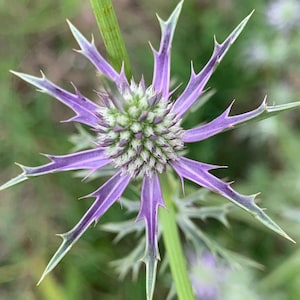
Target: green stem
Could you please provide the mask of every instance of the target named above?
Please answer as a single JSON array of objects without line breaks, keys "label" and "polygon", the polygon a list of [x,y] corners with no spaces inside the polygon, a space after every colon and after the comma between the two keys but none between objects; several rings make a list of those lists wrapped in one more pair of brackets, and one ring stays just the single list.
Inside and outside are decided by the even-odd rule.
[{"label": "green stem", "polygon": [[178,297],[179,300],[195,300],[188,274],[187,269],[187,265],[181,244],[179,233],[176,221],[176,213],[172,197],[172,193],[176,188],[176,182],[170,174],[161,176],[161,183],[164,201],[166,205],[167,209],[160,209],[159,216],[160,224],[162,227],[162,233],[168,259],[172,275],[175,285]]},{"label": "green stem", "polygon": [[125,72],[128,79],[131,79],[132,75],[129,58],[127,52],[124,41],[122,37],[120,29],[113,6],[111,0],[90,0],[92,8],[94,12],[107,52],[111,65],[118,71],[120,71],[123,63],[124,63]]}]

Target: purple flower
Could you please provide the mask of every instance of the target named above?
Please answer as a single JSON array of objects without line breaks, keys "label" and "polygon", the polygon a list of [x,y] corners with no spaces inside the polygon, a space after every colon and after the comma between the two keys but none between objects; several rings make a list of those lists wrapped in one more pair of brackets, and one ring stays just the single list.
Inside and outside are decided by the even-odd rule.
[{"label": "purple flower", "polygon": [[190,129],[184,129],[181,124],[181,120],[191,107],[204,92],[205,86],[215,69],[248,22],[250,15],[245,18],[221,44],[215,40],[212,56],[202,70],[197,74],[191,66],[191,75],[187,86],[177,99],[172,100],[172,91],[170,91],[170,53],[174,31],[182,6],[183,0],[177,6],[167,21],[159,20],[162,33],[159,51],[152,49],[154,56],[154,68],[152,84],[146,88],[143,78],[138,83],[127,80],[123,69],[119,72],[113,69],[97,50],[93,42],[90,42],[68,21],[71,30],[80,47],[79,52],[86,56],[101,74],[113,83],[114,89],[107,89],[98,93],[100,104],[96,104],[81,94],[77,89],[72,93],[57,86],[46,78],[42,72],[42,77],[36,77],[22,73],[12,72],[16,75],[35,86],[41,91],[49,94],[68,106],[75,112],[75,116],[68,120],[88,125],[96,135],[95,148],[62,156],[46,155],[51,162],[37,167],[21,166],[23,173],[0,186],[0,190],[26,180],[30,177],[56,172],[85,169],[91,173],[109,164],[115,168],[115,174],[97,190],[87,196],[96,198],[93,204],[74,228],[68,232],[60,235],[64,240],[44,271],[41,280],[53,269],[92,223],[97,221],[120,197],[130,182],[138,179],[142,180],[140,211],[137,218],[145,221],[147,236],[146,253],[144,259],[149,274],[155,274],[156,264],[159,257],[157,242],[157,217],[158,207],[164,205],[159,178],[159,174],[166,172],[168,167],[172,168],[182,180],[187,179],[201,186],[218,193],[254,215],[262,222],[273,230],[286,237],[285,233],[263,213],[254,201],[256,195],[241,195],[228,184],[209,173],[210,171],[220,167],[195,161],[180,155],[186,143],[199,142],[254,118],[264,118],[266,114],[271,115],[288,108],[267,106],[266,100],[255,110],[235,116],[229,116],[232,104],[219,116],[206,124]]},{"label": "purple flower", "polygon": [[203,251],[203,253],[199,256],[192,252],[189,256],[190,273],[190,277],[194,292],[197,299],[206,300],[214,300],[221,299],[221,287],[222,283],[226,280],[226,274],[229,270],[229,268],[219,262],[213,255],[213,254],[207,251]]},{"label": "purple flower", "polygon": [[273,0],[268,4],[266,12],[267,21],[270,25],[283,32],[283,33],[287,33],[293,29],[299,26],[300,22],[300,4],[298,0]]}]

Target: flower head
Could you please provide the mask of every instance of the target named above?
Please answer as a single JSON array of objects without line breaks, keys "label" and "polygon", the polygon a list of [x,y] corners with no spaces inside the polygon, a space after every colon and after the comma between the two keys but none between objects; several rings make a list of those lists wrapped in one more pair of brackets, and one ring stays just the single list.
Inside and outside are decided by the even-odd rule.
[{"label": "flower head", "polygon": [[202,253],[198,254],[192,252],[188,253],[189,261],[189,269],[190,277],[196,299],[203,300],[230,300],[238,298],[242,295],[246,299],[265,299],[267,295],[263,295],[261,290],[259,294],[256,287],[253,283],[253,276],[249,266],[243,265],[233,267],[224,260],[203,248]]},{"label": "flower head", "polygon": [[230,116],[231,105],[224,113],[206,124],[190,129],[184,129],[181,124],[181,119],[204,92],[205,86],[215,69],[248,22],[250,15],[245,18],[221,44],[215,40],[212,56],[202,70],[197,74],[191,66],[191,75],[187,86],[178,98],[173,101],[170,89],[170,51],[175,28],[183,2],[180,2],[167,21],[159,20],[162,33],[159,51],[152,48],[154,56],[154,69],[152,84],[146,88],[143,78],[139,82],[127,81],[123,68],[119,73],[105,60],[97,50],[93,42],[90,42],[68,21],[71,30],[80,47],[78,51],[91,61],[100,73],[113,83],[114,88],[107,88],[99,93],[99,104],[94,103],[81,94],[77,89],[72,93],[57,86],[46,78],[44,74],[40,78],[22,73],[12,72],[17,76],[37,87],[40,91],[50,94],[75,112],[75,116],[68,120],[88,125],[96,135],[96,142],[94,148],[62,156],[47,155],[49,163],[35,167],[20,166],[24,172],[0,187],[0,190],[26,180],[30,177],[55,172],[84,169],[93,172],[109,164],[115,168],[115,174],[97,190],[86,197],[96,197],[95,201],[75,227],[67,233],[61,235],[63,242],[44,271],[41,280],[53,269],[91,224],[99,219],[119,198],[132,180],[142,179],[141,200],[139,213],[137,218],[145,221],[147,236],[147,244],[144,260],[147,266],[148,282],[148,298],[152,297],[156,265],[159,256],[157,244],[157,217],[158,207],[164,205],[159,178],[159,174],[166,172],[168,167],[172,168],[182,180],[187,179],[222,195],[254,215],[263,223],[283,236],[288,237],[276,224],[272,222],[254,202],[255,195],[246,196],[235,191],[230,184],[222,181],[209,172],[220,167],[195,161],[182,156],[181,151],[186,143],[198,142],[257,117],[262,118],[282,110],[294,107],[297,104],[281,107],[268,107],[265,101],[255,110],[235,116]]},{"label": "flower head", "polygon": [[141,84],[137,85],[133,82],[128,90],[123,93],[123,100],[120,107],[112,106],[103,107],[99,112],[102,122],[98,129],[97,127],[98,135],[97,141],[99,147],[103,147],[106,157],[110,159],[114,167],[121,170],[124,175],[128,175],[132,178],[142,177],[146,176],[151,177],[156,173],[160,173],[165,172],[169,161],[177,160],[179,157],[178,151],[183,148],[183,131],[180,125],[180,119],[171,110],[171,104],[167,99],[161,102],[161,96],[156,94],[152,87],[145,89]]},{"label": "flower head", "polygon": [[221,299],[220,286],[225,279],[227,270],[225,265],[220,264],[214,256],[210,252],[206,251],[207,252],[203,252],[201,256],[196,256],[194,253],[190,254],[190,276],[193,288],[198,299],[208,300],[212,300]]},{"label": "flower head", "polygon": [[268,23],[272,26],[279,30],[284,32],[288,32],[297,26],[299,26],[300,20],[300,5],[299,1],[295,0],[274,0],[276,1],[271,1],[267,8],[266,15]]}]

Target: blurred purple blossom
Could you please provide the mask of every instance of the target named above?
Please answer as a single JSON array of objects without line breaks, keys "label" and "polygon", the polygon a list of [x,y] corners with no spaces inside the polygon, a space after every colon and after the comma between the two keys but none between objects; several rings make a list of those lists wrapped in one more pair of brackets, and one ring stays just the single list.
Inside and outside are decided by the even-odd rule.
[{"label": "blurred purple blossom", "polygon": [[267,21],[270,25],[283,32],[287,32],[300,25],[300,4],[299,0],[272,0],[267,7],[266,12]]}]

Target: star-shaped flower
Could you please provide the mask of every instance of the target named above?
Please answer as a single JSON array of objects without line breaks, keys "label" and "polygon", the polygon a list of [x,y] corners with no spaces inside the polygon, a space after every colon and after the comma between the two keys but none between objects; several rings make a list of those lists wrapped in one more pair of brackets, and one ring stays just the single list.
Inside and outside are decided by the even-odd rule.
[{"label": "star-shaped flower", "polygon": [[181,123],[183,117],[203,93],[206,84],[217,66],[246,25],[251,15],[246,17],[220,45],[215,39],[212,56],[202,70],[197,74],[191,66],[191,75],[187,86],[178,98],[173,101],[170,89],[170,60],[173,35],[183,2],[180,2],[167,21],[159,20],[162,33],[159,51],[152,49],[154,56],[154,69],[152,84],[146,88],[143,78],[137,83],[133,80],[128,82],[123,68],[119,73],[102,57],[95,47],[94,42],[90,42],[68,21],[70,28],[80,47],[80,51],[115,87],[99,92],[99,104],[94,103],[81,94],[77,89],[72,93],[57,86],[46,78],[42,72],[42,77],[36,77],[22,73],[12,72],[16,75],[35,86],[41,91],[51,95],[72,109],[76,115],[67,121],[78,122],[89,126],[96,135],[95,148],[62,156],[46,155],[50,162],[37,167],[20,166],[23,172],[0,187],[1,190],[26,180],[31,177],[56,172],[87,169],[92,173],[108,164],[114,167],[116,173],[97,190],[86,197],[95,197],[96,199],[89,209],[74,228],[68,232],[60,235],[64,240],[44,271],[41,280],[53,269],[92,223],[97,221],[120,197],[130,182],[138,179],[142,179],[141,200],[140,209],[137,219],[144,219],[147,233],[147,244],[144,258],[149,276],[148,297],[152,297],[156,266],[159,256],[157,242],[157,214],[159,206],[165,206],[160,185],[159,174],[164,173],[171,167],[182,180],[187,179],[223,196],[252,214],[267,226],[283,236],[289,238],[254,202],[255,195],[243,195],[235,191],[230,184],[222,181],[209,172],[220,167],[195,161],[181,155],[185,144],[199,142],[235,126],[255,118],[262,118],[299,105],[295,103],[283,106],[267,106],[266,101],[253,111],[230,117],[231,104],[220,116],[209,122],[191,129],[184,129]]}]

